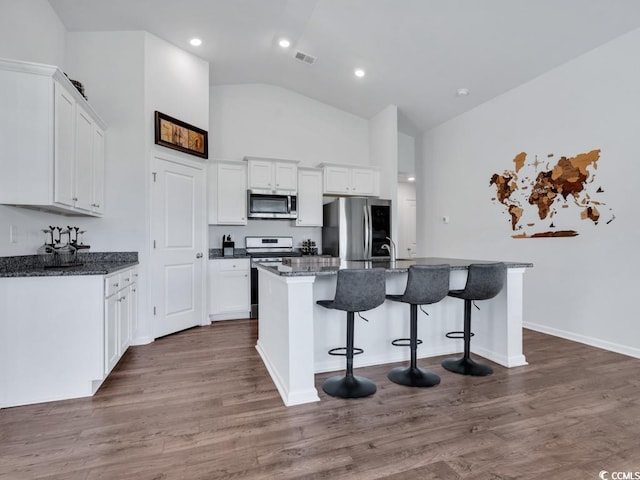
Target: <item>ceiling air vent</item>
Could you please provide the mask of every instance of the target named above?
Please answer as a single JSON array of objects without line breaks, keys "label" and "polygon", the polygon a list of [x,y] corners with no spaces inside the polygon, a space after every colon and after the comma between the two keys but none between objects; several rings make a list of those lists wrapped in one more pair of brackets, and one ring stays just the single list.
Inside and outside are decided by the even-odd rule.
[{"label": "ceiling air vent", "polygon": [[316,61],[316,58],[312,56],[299,51],[297,51],[294,58],[304,63],[311,65]]}]

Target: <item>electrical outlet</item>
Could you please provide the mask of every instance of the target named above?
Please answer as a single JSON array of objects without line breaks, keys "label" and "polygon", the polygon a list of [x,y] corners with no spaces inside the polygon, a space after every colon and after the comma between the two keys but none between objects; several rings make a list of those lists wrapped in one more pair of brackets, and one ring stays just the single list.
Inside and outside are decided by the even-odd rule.
[{"label": "electrical outlet", "polygon": [[449,217],[450,216],[444,216],[442,217],[442,221],[444,224],[448,224],[450,220]]},{"label": "electrical outlet", "polygon": [[17,226],[13,225],[10,225],[9,238],[9,242],[13,244],[19,243],[18,242],[18,233]]}]

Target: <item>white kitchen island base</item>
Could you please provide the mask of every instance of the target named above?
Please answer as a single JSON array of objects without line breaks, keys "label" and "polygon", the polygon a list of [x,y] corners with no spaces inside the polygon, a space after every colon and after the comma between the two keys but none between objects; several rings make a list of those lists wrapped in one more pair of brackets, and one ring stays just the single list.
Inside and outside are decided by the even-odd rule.
[{"label": "white kitchen island base", "polygon": [[[337,274],[327,271],[306,273],[285,267],[259,267],[259,285],[260,299],[257,349],[285,404],[289,406],[320,400],[315,385],[315,373],[341,370],[345,367],[343,358],[328,355],[327,350],[345,344],[346,312],[324,309],[316,304],[316,300],[334,298]],[[522,348],[522,325],[523,275],[529,264],[508,264],[507,283],[501,293],[493,299],[476,303],[481,309],[473,311],[472,328],[475,334],[471,352],[509,368],[527,364]],[[364,349],[364,354],[354,357],[354,368],[404,361],[409,359],[409,349],[391,346],[392,339],[409,337],[409,306],[396,302],[386,302],[373,310],[361,314],[368,322],[356,316],[355,345]],[[462,340],[452,340],[445,337],[446,332],[462,330],[464,301],[448,297],[436,304],[423,307],[430,315],[419,312],[418,333],[423,342],[418,349],[418,359],[463,352]],[[466,264],[473,262],[449,259],[416,259],[415,261],[395,262],[387,271],[387,294],[402,293],[406,285],[408,265],[419,264],[452,263],[450,289],[463,288],[466,278]],[[345,262],[340,268],[357,268],[360,262]],[[455,268],[455,261],[465,266]]]},{"label": "white kitchen island base", "polygon": [[259,277],[260,307],[258,339],[256,347],[284,402],[288,406],[311,402],[320,400],[314,382],[314,354],[313,318],[315,306],[313,299],[314,276],[294,277],[282,277],[260,270]]}]

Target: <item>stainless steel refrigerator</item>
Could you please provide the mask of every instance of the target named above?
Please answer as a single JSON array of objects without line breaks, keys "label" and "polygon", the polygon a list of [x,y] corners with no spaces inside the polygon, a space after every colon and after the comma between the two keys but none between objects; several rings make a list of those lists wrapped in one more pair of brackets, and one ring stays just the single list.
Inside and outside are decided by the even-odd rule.
[{"label": "stainless steel refrigerator", "polygon": [[355,197],[338,197],[323,206],[322,254],[329,254],[347,260],[365,260],[389,258],[389,251],[381,247],[390,243],[387,237],[391,237],[391,204],[389,200]]}]

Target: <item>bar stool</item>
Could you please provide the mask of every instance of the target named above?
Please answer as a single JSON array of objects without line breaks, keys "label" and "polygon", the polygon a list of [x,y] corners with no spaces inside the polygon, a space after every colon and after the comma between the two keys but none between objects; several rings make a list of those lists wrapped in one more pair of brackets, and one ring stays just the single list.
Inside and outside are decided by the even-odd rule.
[{"label": "bar stool", "polygon": [[354,313],[370,310],[384,303],[385,297],[385,270],[380,268],[373,269],[351,269],[338,271],[335,298],[331,300],[318,300],[317,304],[325,308],[346,311],[347,315],[346,347],[340,347],[329,350],[329,355],[337,355],[346,356],[346,371],[344,376],[339,375],[328,378],[323,384],[323,389],[328,395],[344,398],[357,398],[369,396],[376,392],[376,385],[367,378],[353,375],[353,360],[354,354],[360,354],[364,351],[359,348],[354,348]]},{"label": "bar stool", "polygon": [[485,300],[493,298],[502,290],[506,277],[506,267],[504,263],[492,263],[488,264],[469,264],[468,269],[468,274],[464,290],[451,290],[448,296],[464,299],[464,332],[450,332],[445,335],[449,338],[464,338],[464,353],[462,358],[446,359],[442,361],[442,366],[449,371],[465,375],[484,376],[492,374],[494,370],[488,365],[478,363],[470,358],[470,339],[474,335],[471,331],[471,305],[474,300]]},{"label": "bar stool", "polygon": [[418,305],[424,305],[437,303],[447,296],[449,288],[450,265],[413,265],[409,267],[407,283],[403,295],[385,295],[388,300],[410,304],[410,338],[395,339],[391,343],[395,346],[409,346],[411,354],[410,365],[406,367],[397,367],[391,370],[387,376],[392,382],[402,385],[417,387],[431,387],[440,383],[440,378],[436,374],[417,366],[417,346],[423,342],[417,338],[417,313]]}]

